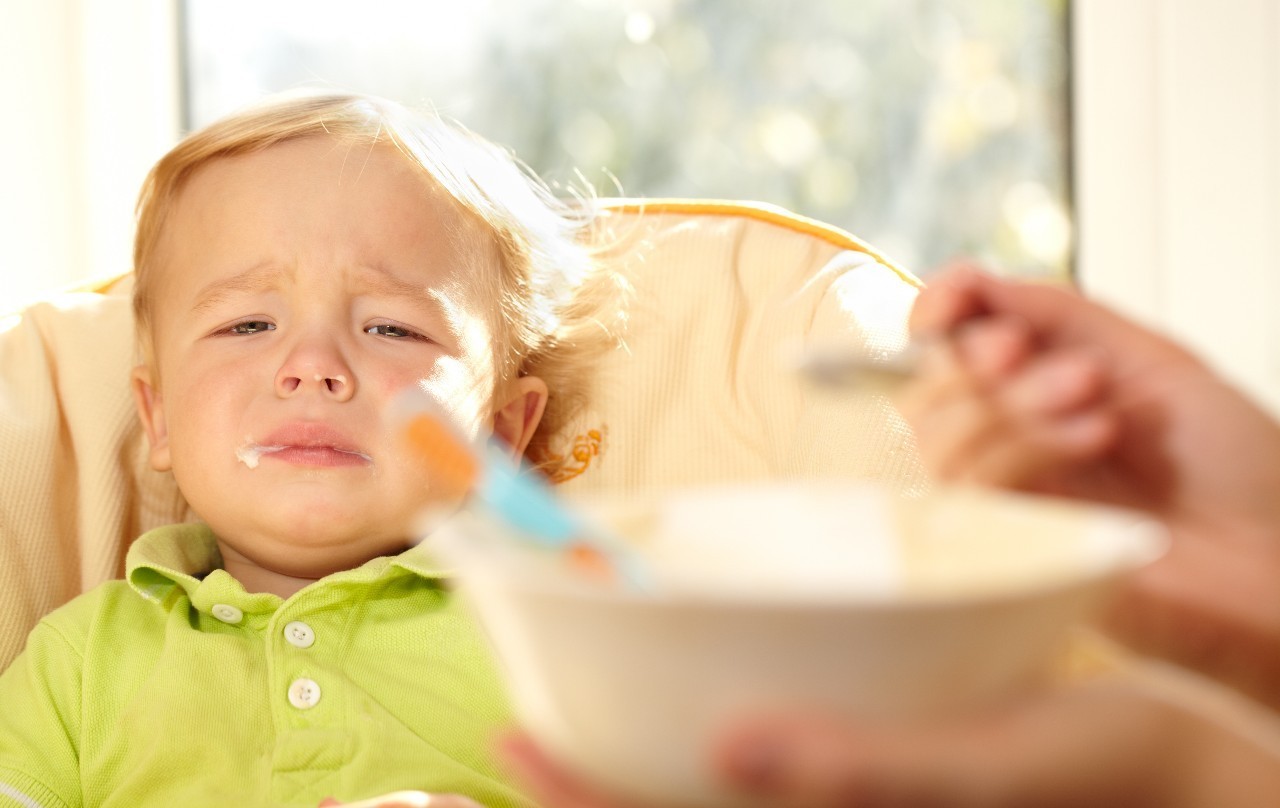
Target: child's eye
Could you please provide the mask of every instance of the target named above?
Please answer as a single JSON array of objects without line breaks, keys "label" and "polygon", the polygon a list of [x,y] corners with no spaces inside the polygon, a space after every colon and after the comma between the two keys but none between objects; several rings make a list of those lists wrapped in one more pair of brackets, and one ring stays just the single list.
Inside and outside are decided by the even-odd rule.
[{"label": "child's eye", "polygon": [[244,321],[233,325],[227,329],[227,333],[243,335],[255,334],[273,330],[277,327],[273,324],[265,321]]},{"label": "child's eye", "polygon": [[374,335],[383,336],[398,339],[412,339],[425,340],[426,338],[419,334],[401,326],[390,324],[378,324],[366,328],[364,332]]}]

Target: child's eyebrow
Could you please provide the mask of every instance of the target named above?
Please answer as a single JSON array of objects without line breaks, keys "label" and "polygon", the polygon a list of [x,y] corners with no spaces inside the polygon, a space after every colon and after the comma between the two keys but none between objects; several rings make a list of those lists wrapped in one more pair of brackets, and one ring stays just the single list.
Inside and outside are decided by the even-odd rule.
[{"label": "child's eyebrow", "polygon": [[445,284],[446,288],[437,288],[428,284],[407,282],[386,267],[375,264],[360,266],[359,282],[367,292],[405,300],[426,312],[456,341],[460,335],[460,320],[463,316],[455,298],[456,290],[451,288],[455,283]]},{"label": "child's eyebrow", "polygon": [[[196,294],[192,312],[198,313],[211,309],[235,293],[248,293],[268,291],[276,286],[284,270],[274,263],[264,262],[231,277],[216,280],[206,285]],[[443,316],[446,308],[437,291],[424,284],[406,282],[384,267],[377,265],[361,265],[358,270],[358,279],[365,292],[400,298],[429,308]]]},{"label": "child's eyebrow", "polygon": [[279,277],[283,274],[279,266],[268,263],[262,263],[231,277],[213,281],[202,288],[196,295],[192,310],[193,314],[206,311],[216,306],[234,293],[265,291],[275,286]]},{"label": "child's eyebrow", "polygon": [[387,268],[376,264],[361,266],[357,276],[361,284],[370,291],[393,297],[405,298],[416,303],[435,302],[429,285],[420,283],[410,283],[400,278]]}]

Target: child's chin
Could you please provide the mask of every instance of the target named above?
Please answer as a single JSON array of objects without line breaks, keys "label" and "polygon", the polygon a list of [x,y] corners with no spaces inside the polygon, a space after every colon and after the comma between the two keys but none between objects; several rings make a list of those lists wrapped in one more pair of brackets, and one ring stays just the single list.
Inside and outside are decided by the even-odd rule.
[{"label": "child's chin", "polygon": [[288,516],[276,523],[277,534],[300,554],[314,552],[319,555],[347,556],[357,561],[349,566],[354,566],[376,556],[399,553],[409,546],[409,526],[382,519],[375,522],[365,519],[345,518],[340,514],[303,510],[292,518]]},{"label": "child's chin", "polygon": [[282,565],[289,568],[276,570],[296,577],[317,579],[333,573],[356,568],[374,558],[398,554],[408,547],[405,541],[389,542],[373,542],[365,540],[330,544],[315,544],[302,548],[292,548]]}]

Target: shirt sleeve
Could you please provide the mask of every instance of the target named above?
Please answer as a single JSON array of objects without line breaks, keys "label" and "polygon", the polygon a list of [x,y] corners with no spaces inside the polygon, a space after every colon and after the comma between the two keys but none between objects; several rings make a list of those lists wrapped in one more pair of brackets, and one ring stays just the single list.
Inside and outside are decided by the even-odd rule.
[{"label": "shirt sleeve", "polygon": [[81,718],[82,653],[49,623],[40,623],[29,635],[26,648],[0,676],[0,808],[79,808],[81,801],[78,758]]}]

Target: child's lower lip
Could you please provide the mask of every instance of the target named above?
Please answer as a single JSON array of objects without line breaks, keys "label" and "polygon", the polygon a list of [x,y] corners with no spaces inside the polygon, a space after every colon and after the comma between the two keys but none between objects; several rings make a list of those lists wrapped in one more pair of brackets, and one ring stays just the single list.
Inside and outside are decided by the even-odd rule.
[{"label": "child's lower lip", "polygon": [[263,460],[277,460],[296,465],[323,467],[365,466],[371,463],[371,458],[362,453],[337,449],[330,447],[314,447],[288,446],[263,454]]}]

